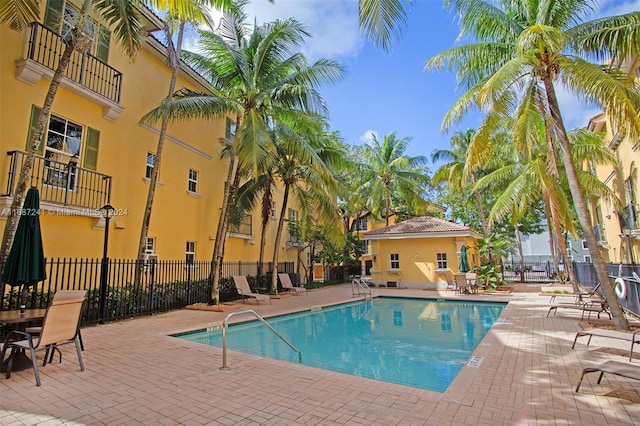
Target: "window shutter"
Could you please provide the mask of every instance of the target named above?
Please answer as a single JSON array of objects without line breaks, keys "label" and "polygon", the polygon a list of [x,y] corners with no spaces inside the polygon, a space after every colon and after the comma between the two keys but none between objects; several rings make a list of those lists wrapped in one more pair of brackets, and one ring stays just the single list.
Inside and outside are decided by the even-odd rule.
[{"label": "window shutter", "polygon": [[44,22],[43,22],[45,26],[56,33],[60,33],[60,26],[62,18],[63,8],[64,4],[64,0],[48,0],[45,12]]},{"label": "window shutter", "polygon": [[87,169],[96,171],[97,167],[98,153],[100,132],[98,130],[91,128],[87,128],[87,134],[85,146],[84,158],[83,167]]},{"label": "window shutter", "polygon": [[[26,142],[25,151],[29,152],[29,143],[31,139],[32,135],[36,130],[36,126],[38,118],[42,109],[38,106],[32,104],[31,114],[28,133]],[[44,144],[41,142],[36,152],[38,155],[42,155],[44,150]],[[39,141],[43,141],[42,135]],[[46,130],[46,124],[45,127]]]},{"label": "window shutter", "polygon": [[96,57],[105,63],[108,63],[109,46],[110,42],[110,36],[111,32],[104,26],[100,25],[99,27],[96,51]]}]

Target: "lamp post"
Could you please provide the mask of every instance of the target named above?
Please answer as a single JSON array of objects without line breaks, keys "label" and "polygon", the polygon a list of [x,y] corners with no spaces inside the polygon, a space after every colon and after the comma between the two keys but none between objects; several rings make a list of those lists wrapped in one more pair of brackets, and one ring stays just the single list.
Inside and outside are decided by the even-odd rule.
[{"label": "lamp post", "polygon": [[628,226],[624,226],[622,229],[622,236],[626,237],[626,241],[628,252],[628,254],[631,265],[635,265],[631,241],[631,230]]},{"label": "lamp post", "polygon": [[109,229],[110,221],[115,212],[115,208],[108,204],[105,204],[100,210],[100,212],[105,221],[104,233],[103,254],[101,264],[101,269],[99,293],[99,324],[105,324],[106,310],[107,284],[108,279],[109,267],[108,249]]}]

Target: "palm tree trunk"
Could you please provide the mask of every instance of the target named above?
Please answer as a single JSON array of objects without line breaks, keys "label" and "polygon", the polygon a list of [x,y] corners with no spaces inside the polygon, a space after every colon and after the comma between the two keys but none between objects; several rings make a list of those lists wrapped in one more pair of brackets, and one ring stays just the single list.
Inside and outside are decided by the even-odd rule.
[{"label": "palm tree trunk", "polygon": [[[162,154],[169,120],[165,115],[162,120],[156,149],[154,166],[150,177],[150,181],[142,223],[137,254],[138,265],[141,265],[135,270],[140,272],[144,257],[151,217],[154,198],[161,165]],[[180,22],[175,51],[172,44],[169,40],[167,48],[168,57],[173,58],[169,62],[172,72],[167,96],[165,101],[169,101],[172,97],[175,90],[178,75],[180,68],[180,63],[179,59],[183,40],[185,26],[185,22]],[[170,33],[167,28],[167,36],[170,41]]]},{"label": "palm tree trunk", "polygon": [[557,234],[554,230],[553,226],[554,226],[552,214],[547,197],[544,197],[544,203],[545,213],[547,220],[547,227],[550,238],[549,240],[550,250],[554,267],[554,271],[556,272],[556,275],[559,279],[561,271],[560,272],[559,264],[556,252],[556,246]]},{"label": "palm tree trunk", "polygon": [[[221,208],[220,213],[212,257],[212,269],[211,273],[212,277],[212,281],[211,304],[215,305],[219,304],[219,282],[222,274],[222,270],[224,254],[224,247],[231,217],[232,212],[235,204],[239,179],[238,164],[238,159],[234,148],[232,146],[230,150],[230,159],[227,177],[224,188],[223,202]],[[238,117],[237,122],[240,128],[240,118]]]},{"label": "palm tree trunk", "polygon": [[591,224],[582,190],[579,183],[576,169],[574,164],[569,141],[562,118],[552,80],[550,74],[542,77],[551,114],[554,120],[560,148],[563,158],[566,175],[579,222],[582,228],[584,236],[587,241],[588,246],[597,277],[609,305],[615,326],[625,330],[629,329],[629,324],[617,299],[613,285],[610,279],[603,259],[599,251],[594,231]]},{"label": "palm tree trunk", "polygon": [[270,294],[277,294],[277,285],[278,263],[279,246],[280,244],[282,233],[284,225],[284,220],[288,203],[289,194],[290,186],[285,181],[285,186],[283,196],[281,214],[278,222],[278,226],[275,237],[274,249],[273,258],[273,269],[272,274],[271,281]]},{"label": "palm tree trunk", "polygon": [[74,36],[67,44],[60,58],[52,79],[41,110],[30,138],[28,148],[13,194],[13,199],[4,229],[2,244],[0,248],[0,264],[4,265],[7,256],[12,245],[20,216],[18,213],[22,207],[27,188],[27,183],[31,180],[31,176],[34,162],[46,125],[46,121],[50,114],[53,102],[57,93],[59,86],[68,66],[72,54],[75,48],[76,40]]},{"label": "palm tree trunk", "polygon": [[386,197],[385,204],[385,226],[389,226],[390,208],[390,184],[386,178],[385,181],[385,199]]},{"label": "palm tree trunk", "polygon": [[525,281],[525,266],[522,247],[521,235],[518,224],[516,222],[515,226],[516,236],[517,245],[520,258],[520,281],[523,282]]}]

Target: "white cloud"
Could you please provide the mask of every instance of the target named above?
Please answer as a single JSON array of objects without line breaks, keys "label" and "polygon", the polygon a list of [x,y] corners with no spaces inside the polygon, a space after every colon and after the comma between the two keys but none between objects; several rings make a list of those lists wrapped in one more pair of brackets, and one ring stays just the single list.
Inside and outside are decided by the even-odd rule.
[{"label": "white cloud", "polygon": [[378,132],[374,130],[367,130],[365,133],[360,136],[359,140],[364,143],[367,144],[373,141],[373,136],[378,137]]},{"label": "white cloud", "polygon": [[[265,0],[252,0],[245,8],[251,23],[254,18],[259,24],[280,19],[294,18],[303,24],[311,36],[306,41],[301,51],[312,61],[320,58],[337,59],[356,56],[364,45],[364,41],[359,32],[358,25],[358,11],[357,2],[353,0],[277,0],[273,4]],[[221,14],[215,10],[211,12],[215,22],[219,21]]]},{"label": "white cloud", "polygon": [[570,130],[587,126],[589,122],[589,120],[602,111],[600,108],[595,105],[586,103],[559,85],[556,85],[556,93],[565,126],[567,130]]}]

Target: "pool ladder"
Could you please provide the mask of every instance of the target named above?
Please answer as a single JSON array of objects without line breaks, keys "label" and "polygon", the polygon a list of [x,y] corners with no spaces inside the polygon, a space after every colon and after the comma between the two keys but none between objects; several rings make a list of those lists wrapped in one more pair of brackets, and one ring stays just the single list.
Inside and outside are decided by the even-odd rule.
[{"label": "pool ladder", "polygon": [[274,328],[252,309],[246,309],[228,313],[225,317],[222,326],[222,366],[219,370],[229,370],[227,363],[227,349],[226,340],[228,324],[230,318],[236,315],[247,314],[251,314],[259,320],[278,337],[298,354],[298,362],[302,363],[301,352]]},{"label": "pool ladder", "polygon": [[362,279],[357,278],[352,280],[352,296],[354,297],[364,295],[365,300],[372,300],[372,293],[370,288],[366,282]]}]

